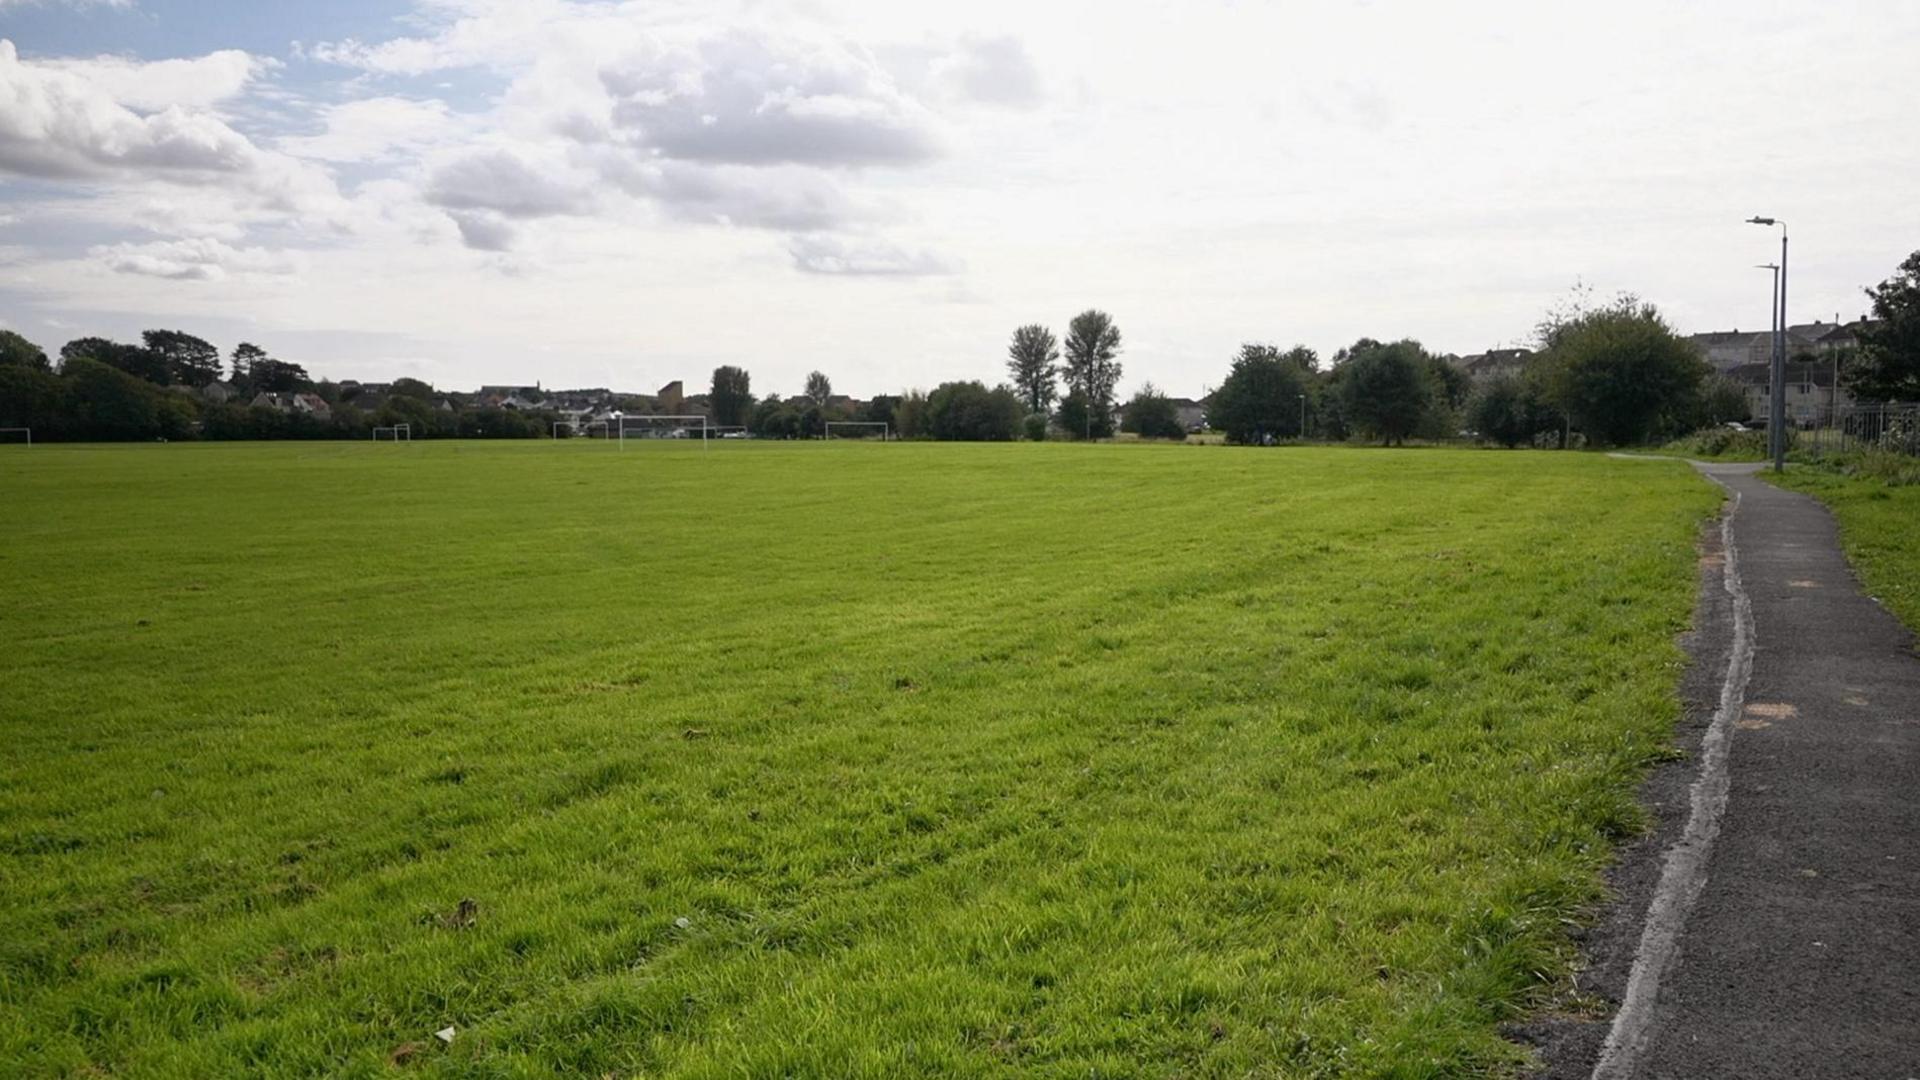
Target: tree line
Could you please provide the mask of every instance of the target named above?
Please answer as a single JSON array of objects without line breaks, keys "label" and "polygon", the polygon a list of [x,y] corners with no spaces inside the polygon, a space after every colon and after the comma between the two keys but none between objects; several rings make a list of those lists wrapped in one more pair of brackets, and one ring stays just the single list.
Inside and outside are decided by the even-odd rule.
[{"label": "tree line", "polygon": [[[1389,445],[1467,435],[1501,445],[1630,445],[1661,441],[1748,415],[1745,388],[1717,374],[1654,306],[1627,294],[1600,304],[1578,291],[1536,326],[1536,349],[1520,371],[1477,380],[1416,341],[1362,338],[1323,361],[1310,347],[1247,343],[1230,359],[1224,380],[1204,401],[1207,425],[1235,443],[1365,439]],[[57,368],[40,348],[12,331],[0,330],[0,427],[32,427],[38,439],[84,439],[365,437],[371,427],[410,423],[417,434],[471,437],[536,437],[551,433],[552,413],[446,406],[447,397],[422,381],[402,378],[377,401],[356,405],[351,388],[312,379],[303,367],[243,341],[223,363],[216,347],[183,331],[149,330],[138,345],[87,336],[64,345]],[[827,374],[811,372],[800,395],[755,397],[749,372],[731,364],[715,369],[705,403],[712,422],[771,438],[814,438],[835,422],[884,423],[896,437],[983,441],[1107,438],[1119,429],[1152,438],[1183,439],[1189,432],[1176,403],[1148,382],[1118,408],[1122,335],[1112,315],[1091,308],[1070,319],[1064,339],[1038,322],[1015,328],[1006,350],[1006,382],[955,381],[859,403],[834,394]],[[1868,291],[1875,321],[1859,330],[1860,347],[1844,358],[1843,383],[1861,400],[1920,400],[1920,252],[1913,253],[1887,281]],[[314,392],[331,406],[326,418],[247,404],[257,393]],[[224,373],[236,397],[220,403],[186,391],[219,380]]]},{"label": "tree line", "polygon": [[[37,440],[142,441],[200,438],[219,440],[367,438],[373,427],[407,424],[419,435],[476,438],[531,438],[550,433],[551,414],[500,409],[441,407],[449,398],[420,379],[398,378],[378,400],[359,399],[355,388],[312,378],[302,365],[276,358],[249,341],[235,345],[224,366],[218,348],[201,338],[176,330],[148,330],[138,345],[96,337],[77,338],[61,348],[57,367],[41,348],[14,332],[0,329],[0,427],[29,427]],[[325,404],[324,414],[250,404],[260,394],[311,394]],[[205,396],[203,389],[219,382],[225,399]]]}]

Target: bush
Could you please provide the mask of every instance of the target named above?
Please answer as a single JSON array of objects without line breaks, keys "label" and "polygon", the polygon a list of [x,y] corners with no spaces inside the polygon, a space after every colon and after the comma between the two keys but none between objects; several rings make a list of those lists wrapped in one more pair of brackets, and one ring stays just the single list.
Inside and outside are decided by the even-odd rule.
[{"label": "bush", "polygon": [[1838,472],[1846,476],[1879,480],[1891,487],[1920,485],[1920,458],[1882,448],[1870,448],[1865,450],[1822,458],[1812,463],[1822,468]]},{"label": "bush", "polygon": [[990,390],[977,381],[941,383],[928,397],[926,407],[929,431],[935,439],[955,441],[1011,441],[1019,436],[1025,405],[1005,386]]},{"label": "bush", "polygon": [[1677,335],[1654,307],[1624,296],[1609,306],[1558,319],[1543,329],[1545,376],[1550,398],[1573,417],[1573,422],[1593,443],[1624,446],[1644,444],[1685,431],[1701,420],[1700,392],[1711,370],[1692,345]]},{"label": "bush", "polygon": [[1121,430],[1147,438],[1160,438],[1183,441],[1187,435],[1179,420],[1178,410],[1171,400],[1148,384],[1125,407]]},{"label": "bush", "polygon": [[1233,362],[1229,375],[1208,401],[1207,419],[1211,426],[1224,432],[1229,443],[1260,444],[1268,438],[1290,438],[1302,436],[1303,397],[1310,396],[1309,380],[1313,362],[1311,351],[1298,347],[1284,354],[1270,345],[1244,344]]},{"label": "bush", "polygon": [[1409,340],[1388,344],[1373,342],[1357,345],[1341,366],[1340,381],[1341,408],[1346,419],[1355,429],[1388,445],[1402,444],[1432,414],[1434,396],[1427,353],[1418,343]]},{"label": "bush", "polygon": [[1049,424],[1049,419],[1045,413],[1031,413],[1023,420],[1024,433],[1027,440],[1039,442],[1047,440]]},{"label": "bush", "polygon": [[[1691,457],[1727,460],[1762,461],[1767,459],[1769,451],[1767,433],[1762,430],[1737,430],[1723,426],[1700,429],[1683,438],[1668,443],[1662,448],[1669,452]],[[1787,429],[1787,445],[1790,450],[1795,440],[1793,430]]]}]

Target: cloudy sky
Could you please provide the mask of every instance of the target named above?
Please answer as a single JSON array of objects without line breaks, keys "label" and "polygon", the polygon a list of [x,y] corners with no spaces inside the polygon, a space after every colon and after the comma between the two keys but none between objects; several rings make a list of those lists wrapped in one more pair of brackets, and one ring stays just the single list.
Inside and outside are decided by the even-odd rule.
[{"label": "cloudy sky", "polygon": [[962,377],[998,380],[1011,328],[1104,307],[1124,329],[1126,380],[1193,395],[1218,382],[1238,342],[1304,343],[1328,353],[1360,336],[1418,338],[1441,352],[1523,343],[1540,313],[1577,281],[1652,298],[1684,329],[1765,328],[1773,234],[1741,221],[1758,212],[1791,222],[1794,321],[1862,313],[1861,291],[1920,245],[1920,6],[1909,2],[1470,3],[1399,2],[915,3],[899,0],[620,3],[555,0],[0,0],[0,321],[53,351],[68,338],[172,326],[230,346],[248,339],[331,378],[417,376],[454,389],[509,380],[646,390],[675,377],[699,386],[720,362],[748,366],[757,391],[795,392],[813,367],[860,396]]}]

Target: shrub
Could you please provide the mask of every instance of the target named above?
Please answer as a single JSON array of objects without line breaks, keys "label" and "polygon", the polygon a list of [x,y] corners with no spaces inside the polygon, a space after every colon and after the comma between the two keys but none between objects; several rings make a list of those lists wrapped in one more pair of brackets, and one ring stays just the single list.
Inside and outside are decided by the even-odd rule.
[{"label": "shrub", "polygon": [[1001,387],[990,390],[977,381],[943,383],[927,397],[928,429],[935,439],[957,441],[1012,441],[1021,431],[1024,406],[1008,388]]}]

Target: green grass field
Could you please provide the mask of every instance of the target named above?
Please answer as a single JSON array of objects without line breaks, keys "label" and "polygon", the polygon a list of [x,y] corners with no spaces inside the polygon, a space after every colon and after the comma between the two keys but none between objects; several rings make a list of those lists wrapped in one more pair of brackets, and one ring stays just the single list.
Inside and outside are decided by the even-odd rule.
[{"label": "green grass field", "polygon": [[1769,472],[1762,475],[1786,487],[1815,496],[1828,505],[1837,518],[1847,557],[1870,594],[1876,597],[1910,628],[1920,633],[1920,484],[1894,485],[1874,476],[1852,476],[1806,464],[1794,464],[1778,479]]},{"label": "green grass field", "polygon": [[1667,744],[1696,578],[1695,538],[1720,496],[1685,466],[1570,454],[1034,444],[629,444],[539,442],[0,448],[0,1074],[788,1076],[1441,1076],[1500,1074],[1522,1060],[1497,1025],[1538,1002],[1566,972],[1568,921],[1594,899],[1611,841],[1636,828],[1635,782]]}]

